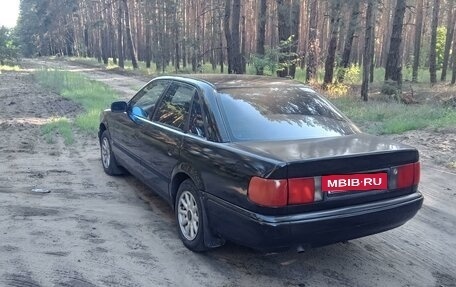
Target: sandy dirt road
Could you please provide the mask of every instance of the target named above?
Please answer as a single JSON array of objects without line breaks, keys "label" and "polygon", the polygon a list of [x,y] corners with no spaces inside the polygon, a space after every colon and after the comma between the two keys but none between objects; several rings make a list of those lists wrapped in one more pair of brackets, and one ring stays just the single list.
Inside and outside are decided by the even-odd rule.
[{"label": "sandy dirt road", "polygon": [[[405,225],[391,231],[352,241],[297,253],[264,254],[231,244],[204,254],[195,254],[184,248],[179,239],[171,210],[160,198],[131,176],[111,177],[104,174],[100,163],[97,139],[77,134],[74,145],[65,146],[61,139],[54,143],[47,143],[40,134],[40,126],[54,116],[75,116],[81,108],[35,84],[29,72],[4,72],[0,79],[0,286],[228,286],[456,286],[456,172],[434,164],[432,147],[427,149],[423,162],[421,189],[425,196],[425,203],[417,216]],[[144,78],[119,75],[66,63],[35,60],[23,63],[26,67],[35,68],[44,65],[62,69],[79,71],[93,79],[105,82],[122,94],[121,98],[127,98],[144,82]],[[444,157],[454,156],[455,134],[450,132],[441,136],[447,150],[439,148]],[[397,137],[406,142],[416,143],[420,147],[419,137],[414,134]],[[39,194],[30,191],[35,188],[49,189],[51,193]]]}]

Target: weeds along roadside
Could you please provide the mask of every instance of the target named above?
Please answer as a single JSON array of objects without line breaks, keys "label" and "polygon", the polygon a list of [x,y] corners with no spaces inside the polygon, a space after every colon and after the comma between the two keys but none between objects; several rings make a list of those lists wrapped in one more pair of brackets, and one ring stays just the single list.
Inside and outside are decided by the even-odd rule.
[{"label": "weeds along roadside", "polygon": [[331,101],[346,115],[353,121],[369,133],[378,134],[400,134],[408,131],[426,129],[428,128],[436,130],[451,127],[456,127],[456,109],[438,104],[427,104],[429,103],[408,105],[395,101],[389,101],[387,102],[373,99],[366,103],[360,99],[346,96],[342,97],[332,98]]},{"label": "weeds along roadside", "polygon": [[34,77],[38,83],[50,90],[51,90],[65,98],[69,99],[76,103],[81,105],[84,111],[73,119],[65,117],[52,118],[49,123],[42,126],[42,133],[48,143],[52,143],[57,135],[63,136],[65,144],[72,144],[74,141],[74,129],[90,135],[96,135],[99,125],[99,116],[101,111],[108,107],[114,101],[120,96],[113,90],[104,84],[87,78],[80,73],[56,70],[42,70],[34,73]]}]

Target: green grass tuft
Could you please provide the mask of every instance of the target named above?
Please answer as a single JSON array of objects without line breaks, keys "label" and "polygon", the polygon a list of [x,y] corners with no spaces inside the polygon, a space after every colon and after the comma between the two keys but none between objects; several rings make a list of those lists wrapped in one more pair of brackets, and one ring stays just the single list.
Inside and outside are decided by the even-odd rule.
[{"label": "green grass tuft", "polygon": [[3,71],[14,71],[18,72],[23,70],[22,69],[19,65],[11,65],[7,64],[5,65],[0,65],[0,74],[2,70]]},{"label": "green grass tuft", "polygon": [[347,97],[336,98],[331,100],[339,109],[357,124],[368,132],[378,134],[397,134],[412,130],[427,128],[442,128],[456,126],[456,110],[438,105],[423,104],[419,105],[406,105],[394,101],[388,102],[378,101],[372,100],[366,103],[358,99]]},{"label": "green grass tuft", "polygon": [[74,142],[74,138],[71,123],[67,118],[53,118],[50,122],[46,124],[41,127],[41,131],[47,143],[55,143],[55,137],[58,135],[62,136],[66,145],[70,145]]},{"label": "green grass tuft", "polygon": [[[100,112],[109,106],[111,102],[112,102],[119,98],[117,93],[104,84],[96,81],[90,80],[80,74],[66,71],[43,70],[35,73],[35,77],[40,84],[54,91],[64,97],[70,99],[83,107],[85,112],[77,117],[74,122],[74,125],[80,130],[88,134],[93,135],[98,131],[99,119]],[[44,126],[52,125],[51,127],[45,128],[45,135],[48,128],[52,130],[53,122]]]}]

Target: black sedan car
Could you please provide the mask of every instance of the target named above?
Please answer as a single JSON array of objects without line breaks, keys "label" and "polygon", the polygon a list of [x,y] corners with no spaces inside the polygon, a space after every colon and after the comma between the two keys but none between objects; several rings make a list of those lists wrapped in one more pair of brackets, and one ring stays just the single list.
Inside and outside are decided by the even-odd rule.
[{"label": "black sedan car", "polygon": [[109,110],[103,111],[99,131],[102,164],[106,174],[115,175],[127,170],[148,185],[171,205],[175,212],[179,235],[186,247],[194,251],[201,251],[222,245],[227,240],[259,250],[276,250],[314,247],[348,240],[385,231],[400,226],[413,217],[422,206],[423,196],[418,190],[420,171],[419,155],[416,149],[379,137],[364,134],[328,101],[306,86],[292,80],[267,77],[238,75],[160,76],[149,82],[128,102],[114,102]]}]

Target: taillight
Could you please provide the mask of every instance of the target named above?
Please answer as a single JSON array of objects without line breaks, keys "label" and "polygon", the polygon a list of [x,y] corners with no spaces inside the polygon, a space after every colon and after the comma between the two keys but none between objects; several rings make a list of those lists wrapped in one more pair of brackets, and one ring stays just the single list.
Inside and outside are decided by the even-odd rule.
[{"label": "taillight", "polygon": [[278,180],[274,179],[266,179],[258,177],[252,177],[249,184],[248,192],[248,196],[250,200],[257,204],[265,206],[274,207],[282,207],[287,205],[288,197],[288,191],[287,180],[285,179]]},{"label": "taillight", "polygon": [[288,205],[310,203],[321,199],[321,192],[319,186],[316,187],[315,178],[306,178],[282,179],[279,180],[275,179],[267,179],[256,177],[252,177],[249,184],[248,193],[248,198],[253,202],[259,205],[271,207],[282,207]]},{"label": "taillight", "polygon": [[288,180],[288,204],[300,204],[313,202],[315,197],[315,185],[314,178],[295,178]]},{"label": "taillight", "polygon": [[418,185],[420,180],[420,176],[421,170],[420,162],[416,162],[415,164],[414,162],[414,180],[413,184],[416,185]]},{"label": "taillight", "polygon": [[394,168],[393,173],[396,177],[396,181],[395,188],[404,188],[413,186],[418,185],[420,178],[420,162],[415,162],[417,163],[413,163],[400,166]]}]

